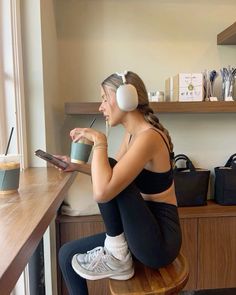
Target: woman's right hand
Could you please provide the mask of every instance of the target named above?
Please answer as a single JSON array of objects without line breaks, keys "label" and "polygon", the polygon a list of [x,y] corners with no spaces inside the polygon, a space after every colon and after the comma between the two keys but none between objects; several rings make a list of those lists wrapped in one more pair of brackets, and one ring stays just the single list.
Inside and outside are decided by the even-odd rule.
[{"label": "woman's right hand", "polygon": [[80,164],[72,163],[70,157],[65,155],[53,155],[57,158],[67,163],[68,165],[69,166],[65,169],[62,169],[55,166],[54,167],[61,171],[66,172],[78,171],[78,165]]}]

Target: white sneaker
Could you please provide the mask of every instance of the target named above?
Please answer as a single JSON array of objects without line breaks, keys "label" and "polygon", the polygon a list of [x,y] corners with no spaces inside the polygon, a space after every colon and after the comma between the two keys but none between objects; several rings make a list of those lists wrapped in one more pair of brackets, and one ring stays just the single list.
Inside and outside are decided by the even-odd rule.
[{"label": "white sneaker", "polygon": [[103,252],[103,248],[104,247],[101,246],[97,247],[83,254],[77,254],[77,259],[80,264],[82,263],[83,264],[87,264],[91,262],[100,252]]},{"label": "white sneaker", "polygon": [[110,278],[118,280],[125,280],[129,279],[134,275],[134,271],[132,257],[129,251],[127,255],[123,260],[116,259],[111,253],[109,253],[107,249],[102,247],[98,247],[84,254],[77,254],[73,256],[72,261],[72,266],[75,272],[83,278],[91,280],[95,280],[105,278]]}]

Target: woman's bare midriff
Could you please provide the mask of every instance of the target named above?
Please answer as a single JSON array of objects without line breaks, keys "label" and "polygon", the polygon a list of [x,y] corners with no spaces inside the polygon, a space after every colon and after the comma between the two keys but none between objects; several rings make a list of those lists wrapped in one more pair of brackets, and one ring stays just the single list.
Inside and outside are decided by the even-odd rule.
[{"label": "woman's bare midriff", "polygon": [[161,202],[174,205],[177,205],[176,197],[175,194],[174,183],[173,183],[170,188],[169,188],[165,191],[161,193],[155,194],[145,194],[141,193],[141,194],[144,199],[144,200],[157,202]]}]

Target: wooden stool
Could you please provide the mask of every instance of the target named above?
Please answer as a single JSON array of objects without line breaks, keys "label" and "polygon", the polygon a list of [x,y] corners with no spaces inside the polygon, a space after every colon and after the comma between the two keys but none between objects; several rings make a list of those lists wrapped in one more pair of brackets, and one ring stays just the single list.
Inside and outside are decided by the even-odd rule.
[{"label": "wooden stool", "polygon": [[186,284],[188,280],[189,274],[189,269],[187,261],[185,257],[180,253],[177,258],[169,265],[160,269],[156,270],[146,267],[139,262],[135,260],[135,273],[134,277],[128,280],[122,281],[109,279],[109,284],[110,290],[112,295],[140,295],[144,294],[153,295],[176,294],[183,289]]}]

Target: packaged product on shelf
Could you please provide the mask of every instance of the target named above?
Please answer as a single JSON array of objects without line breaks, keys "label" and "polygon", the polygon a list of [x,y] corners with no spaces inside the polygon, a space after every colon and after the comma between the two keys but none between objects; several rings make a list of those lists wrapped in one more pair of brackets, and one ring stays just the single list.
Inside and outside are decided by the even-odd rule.
[{"label": "packaged product on shelf", "polygon": [[203,84],[203,74],[201,73],[180,73],[173,77],[173,101],[181,101],[185,102],[192,101],[202,101],[204,97]]}]

